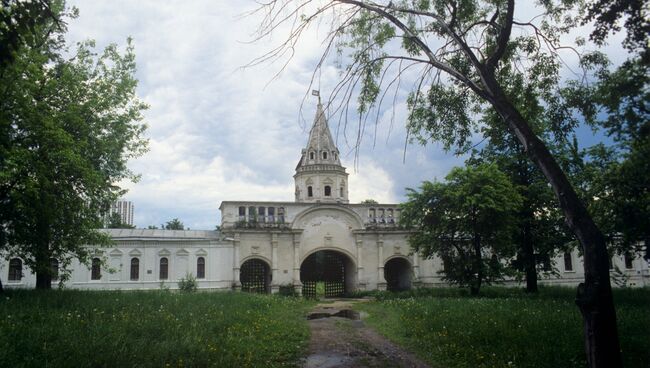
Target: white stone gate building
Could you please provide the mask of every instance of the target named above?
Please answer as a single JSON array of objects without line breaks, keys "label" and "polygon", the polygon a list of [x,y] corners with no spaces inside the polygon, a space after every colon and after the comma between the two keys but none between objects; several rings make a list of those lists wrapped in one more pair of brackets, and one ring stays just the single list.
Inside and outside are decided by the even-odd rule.
[{"label": "white stone gate building", "polygon": [[[199,289],[237,289],[260,292],[277,292],[282,287],[293,287],[298,293],[313,294],[320,288],[320,292],[333,296],[356,290],[406,289],[415,286],[443,285],[440,274],[443,265],[439,259],[423,259],[411,253],[407,241],[408,232],[396,225],[400,215],[398,204],[350,204],[348,198],[348,175],[340,160],[340,153],[332,138],[323,109],[319,103],[306,146],[301,153],[294,177],[295,185],[295,202],[224,201],[221,205],[221,231],[185,231],[130,229],[106,229],[115,242],[115,247],[96,249],[91,268],[78,263],[72,265],[71,277],[66,283],[66,287],[96,289],[154,289],[162,287],[176,288],[178,280],[190,274],[197,278]],[[7,256],[5,261],[0,263],[0,276],[5,287],[34,287],[35,279],[20,259]],[[559,256],[555,261],[560,276],[541,282],[574,285],[584,279],[582,262],[575,251]],[[614,257],[612,263],[629,277],[628,284],[635,286],[650,285],[647,263],[641,258]],[[58,268],[58,260],[52,260],[52,268]]]}]

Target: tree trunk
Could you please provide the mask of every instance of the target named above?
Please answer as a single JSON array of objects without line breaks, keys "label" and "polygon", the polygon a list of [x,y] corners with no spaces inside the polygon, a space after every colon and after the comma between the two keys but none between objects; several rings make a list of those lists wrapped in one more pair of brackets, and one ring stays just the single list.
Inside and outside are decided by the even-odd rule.
[{"label": "tree trunk", "polygon": [[473,241],[474,255],[474,265],[473,270],[476,276],[476,280],[470,289],[471,295],[478,295],[479,293],[482,282],[483,274],[480,237],[475,230],[475,233]]},{"label": "tree trunk", "polygon": [[49,273],[43,272],[37,272],[36,275],[36,288],[45,290],[47,289],[51,289],[51,276]]},{"label": "tree trunk", "polygon": [[0,294],[3,294],[4,292],[4,291],[3,287],[2,282],[0,277]]},{"label": "tree trunk", "polygon": [[533,243],[531,238],[530,229],[530,222],[525,225],[523,240],[523,255],[524,265],[526,277],[526,292],[531,293],[538,293],[538,287],[536,267],[536,262]]},{"label": "tree trunk", "polygon": [[517,109],[507,99],[495,79],[488,76],[484,80],[491,95],[489,99],[496,110],[503,118],[524,148],[528,156],[543,173],[553,188],[565,217],[566,222],[582,246],[584,257],[585,281],[578,286],[576,302],[583,316],[585,345],[589,367],[595,368],[612,367],[622,367],[622,362],[616,322],[616,317],[609,274],[608,257],[605,240],[601,232],[595,224],[564,173],[544,144],[533,132]]}]

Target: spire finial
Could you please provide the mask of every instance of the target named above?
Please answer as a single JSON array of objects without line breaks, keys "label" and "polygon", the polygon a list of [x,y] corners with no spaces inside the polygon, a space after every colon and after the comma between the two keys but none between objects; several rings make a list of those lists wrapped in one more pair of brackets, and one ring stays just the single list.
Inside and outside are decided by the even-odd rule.
[{"label": "spire finial", "polygon": [[318,98],[318,103],[321,104],[321,102],[319,90],[312,90],[312,94],[313,96],[317,96]]}]

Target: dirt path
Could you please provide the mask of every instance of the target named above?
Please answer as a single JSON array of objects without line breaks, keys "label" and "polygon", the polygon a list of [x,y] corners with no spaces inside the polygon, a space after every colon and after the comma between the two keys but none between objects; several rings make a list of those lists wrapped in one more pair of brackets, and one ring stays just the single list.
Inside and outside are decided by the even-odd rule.
[{"label": "dirt path", "polygon": [[411,367],[425,368],[429,367],[413,355],[392,343],[364,324],[362,315],[351,310],[353,305],[365,301],[361,299],[355,300],[346,299],[318,304],[310,314],[309,324],[311,332],[311,337],[309,347],[309,354],[306,359],[304,368],[353,367]]}]

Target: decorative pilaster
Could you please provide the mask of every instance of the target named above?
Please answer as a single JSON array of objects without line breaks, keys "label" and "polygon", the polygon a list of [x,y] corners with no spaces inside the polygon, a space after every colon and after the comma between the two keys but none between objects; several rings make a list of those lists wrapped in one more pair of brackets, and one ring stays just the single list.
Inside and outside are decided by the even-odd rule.
[{"label": "decorative pilaster", "polygon": [[416,288],[420,286],[419,263],[419,256],[418,252],[414,252],[413,255],[413,284]]},{"label": "decorative pilaster", "polygon": [[384,261],[383,252],[383,246],[384,242],[383,238],[383,234],[378,234],[377,244],[378,250],[378,264],[377,287],[378,290],[386,290],[387,286],[386,281],[384,275],[384,266],[383,259]]},{"label": "decorative pilaster", "polygon": [[239,277],[240,277],[240,234],[235,232],[233,243],[233,289],[237,291],[241,290],[241,285]]},{"label": "decorative pilaster", "polygon": [[357,272],[358,290],[366,290],[366,282],[363,275],[363,265],[362,261],[363,257],[362,253],[363,249],[363,239],[361,234],[356,234],[356,238],[357,260]]},{"label": "decorative pilaster", "polygon": [[279,277],[278,270],[278,233],[271,233],[272,260],[272,274],[271,293],[275,293],[279,292],[279,285],[277,281]]},{"label": "decorative pilaster", "polygon": [[294,290],[298,295],[302,295],[302,284],[300,280],[300,239],[301,233],[294,233],[293,236],[293,282]]}]

